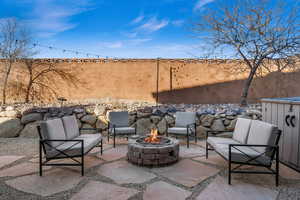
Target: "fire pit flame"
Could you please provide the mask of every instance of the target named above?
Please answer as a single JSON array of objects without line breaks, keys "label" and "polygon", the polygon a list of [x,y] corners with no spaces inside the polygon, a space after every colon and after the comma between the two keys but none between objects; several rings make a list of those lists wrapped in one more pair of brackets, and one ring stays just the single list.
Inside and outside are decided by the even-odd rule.
[{"label": "fire pit flame", "polygon": [[160,143],[160,139],[161,140],[158,136],[158,130],[156,129],[151,129],[151,132],[149,136],[144,139],[145,142],[150,143]]}]

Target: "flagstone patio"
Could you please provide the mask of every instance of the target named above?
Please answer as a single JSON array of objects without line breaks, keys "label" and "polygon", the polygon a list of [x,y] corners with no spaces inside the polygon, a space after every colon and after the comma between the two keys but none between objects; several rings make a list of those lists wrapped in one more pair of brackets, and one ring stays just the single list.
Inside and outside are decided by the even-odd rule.
[{"label": "flagstone patio", "polygon": [[[222,199],[226,200],[245,199],[265,199],[269,200],[286,199],[297,199],[300,195],[300,173],[292,170],[284,165],[280,165],[280,186],[276,188],[273,177],[268,175],[233,175],[232,185],[227,184],[226,162],[215,153],[210,153],[207,161],[204,155],[203,140],[196,144],[192,144],[188,150],[185,144],[180,145],[180,159],[178,163],[168,166],[156,168],[141,167],[128,163],[126,159],[127,146],[125,140],[118,140],[117,148],[112,148],[112,144],[106,144],[104,148],[104,154],[101,156],[98,149],[93,150],[89,155],[85,157],[86,169],[86,175],[82,177],[80,174],[80,168],[76,167],[50,167],[46,168],[43,178],[38,176],[38,165],[37,154],[28,155],[20,155],[20,150],[16,153],[12,150],[5,155],[1,153],[0,160],[0,199],[52,199],[66,199],[77,200],[81,199],[98,200],[105,200],[109,199],[120,200],[126,199],[163,200],[202,199],[209,200]],[[24,152],[31,152],[36,150],[26,151]]]}]

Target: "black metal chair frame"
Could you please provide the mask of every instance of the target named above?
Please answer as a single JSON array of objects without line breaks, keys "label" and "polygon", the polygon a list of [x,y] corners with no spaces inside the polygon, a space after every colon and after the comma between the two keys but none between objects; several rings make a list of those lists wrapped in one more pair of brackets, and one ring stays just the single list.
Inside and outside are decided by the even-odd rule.
[{"label": "black metal chair frame", "polygon": [[[84,140],[77,139],[75,140],[53,140],[43,139],[41,132],[41,127],[37,125],[38,133],[40,138],[39,147],[39,175],[42,176],[43,174],[43,166],[81,166],[81,175],[84,176],[84,155],[85,155],[90,152],[93,148],[89,150],[90,151],[84,153]],[[50,144],[50,142],[70,142],[74,143],[74,144],[67,148],[63,150],[60,150]],[[81,153],[77,155],[68,155],[65,151],[80,143],[81,145]],[[46,146],[58,152],[58,153],[50,158],[47,158],[47,156],[45,156],[45,161],[42,160],[43,156],[42,154],[46,155]],[[48,163],[49,161],[61,159],[66,159],[66,158],[74,161],[74,163]],[[94,146],[96,147],[100,147],[101,148],[100,152],[102,156],[103,152],[103,140],[101,137],[101,142]],[[82,128],[79,130],[97,130],[99,129],[93,128]],[[81,158],[81,162],[78,160],[74,158]]]},{"label": "black metal chair frame", "polygon": [[[119,126],[117,127],[116,125],[109,122],[108,123],[108,129],[107,140],[109,143],[109,139],[111,136],[110,130],[112,127],[113,131],[113,136],[112,134],[113,140],[113,146],[115,149],[115,142],[116,136],[119,136],[116,134],[116,130],[114,129],[118,128],[122,128]],[[125,135],[128,141],[128,136],[131,135],[136,135],[136,130],[137,128],[135,124],[135,132],[133,133],[124,134],[121,136],[124,136]],[[131,126],[127,126],[125,127],[129,127]]]},{"label": "black metal chair frame", "polygon": [[[215,151],[217,153],[223,158],[228,161],[228,183],[230,186],[231,182],[231,175],[232,173],[255,174],[274,174],[275,176],[275,182],[277,187],[279,183],[279,147],[278,145],[281,134],[281,130],[277,130],[274,134],[278,134],[275,140],[275,145],[265,145],[243,144],[229,144],[229,157],[228,159],[221,154],[219,152]],[[266,147],[267,150],[260,154],[256,156],[253,156],[249,155],[238,148],[239,147]],[[231,156],[232,149],[235,149],[242,153],[240,154],[245,157],[246,161],[244,162],[239,162],[232,160],[232,154]],[[208,152],[209,150],[214,151],[215,149],[209,144],[208,144],[207,140],[209,133],[220,132],[231,132],[229,131],[207,131],[206,134],[206,159],[208,159]],[[240,170],[238,169],[242,167],[246,165],[262,167],[266,168],[269,171],[244,170]],[[267,153],[271,153],[270,156],[270,162],[269,164],[265,164],[257,160],[258,158],[267,154]],[[272,169],[272,162],[274,159],[275,156],[275,170]],[[233,168],[232,168],[231,164],[236,164],[239,165]],[[210,146],[211,148],[208,147]]]},{"label": "black metal chair frame", "polygon": [[[194,129],[194,140],[196,144],[197,142],[197,136],[196,123],[193,123],[186,125],[187,133],[186,132],[187,144],[187,148],[189,148],[190,140],[191,139],[189,139],[191,135],[190,135],[189,131],[190,129],[192,133],[193,132],[192,129],[193,127]],[[168,125],[167,123],[167,128],[166,135],[168,138],[169,134],[174,135],[179,135],[181,134],[169,133],[168,132],[168,128],[172,128],[168,126]],[[177,136],[176,137],[177,139]]]}]

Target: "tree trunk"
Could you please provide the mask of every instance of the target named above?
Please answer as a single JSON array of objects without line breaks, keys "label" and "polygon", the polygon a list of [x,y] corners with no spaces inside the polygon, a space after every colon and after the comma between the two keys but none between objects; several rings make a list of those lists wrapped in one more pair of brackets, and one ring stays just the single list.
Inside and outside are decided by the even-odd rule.
[{"label": "tree trunk", "polygon": [[9,60],[9,64],[5,74],[3,86],[2,97],[2,103],[3,105],[6,104],[6,92],[8,81],[8,80],[10,73],[12,65],[12,64]]},{"label": "tree trunk", "polygon": [[25,103],[29,103],[30,90],[31,90],[32,85],[32,81],[30,80],[27,87],[26,92]]},{"label": "tree trunk", "polygon": [[245,82],[242,93],[241,98],[240,105],[243,106],[247,106],[247,99],[250,86],[254,77],[255,73],[256,70],[251,70],[251,71],[246,81]]}]

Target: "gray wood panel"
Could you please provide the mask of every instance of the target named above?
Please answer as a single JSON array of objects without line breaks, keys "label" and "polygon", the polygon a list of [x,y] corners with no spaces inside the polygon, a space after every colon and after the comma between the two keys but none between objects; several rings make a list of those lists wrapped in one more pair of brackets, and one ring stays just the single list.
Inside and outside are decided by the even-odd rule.
[{"label": "gray wood panel", "polygon": [[[292,147],[291,145],[292,141],[292,137],[291,136],[292,130],[290,126],[286,126],[288,125],[284,122],[284,138],[283,153],[284,151],[283,157],[283,161],[288,162],[290,163],[292,151]],[[284,104],[284,120],[287,114],[288,116],[290,113],[289,114],[290,105],[286,104]]]},{"label": "gray wood panel", "polygon": [[295,165],[296,165],[297,167],[299,158],[298,160],[299,151],[298,153],[299,147],[298,148],[299,142],[299,110],[300,112],[299,107],[298,105],[294,105],[293,107],[292,116],[293,114],[296,118],[295,119],[295,126],[296,127],[292,128],[291,133],[292,142],[291,143],[292,149],[291,162]]},{"label": "gray wood panel", "polygon": [[262,104],[262,121],[266,121],[266,104],[264,101]]},{"label": "gray wood panel", "polygon": [[278,128],[282,131],[282,134],[279,141],[279,148],[280,160],[283,160],[284,150],[283,146],[284,144],[284,122],[285,124],[284,119],[284,104],[277,104],[277,124]]},{"label": "gray wood panel", "polygon": [[266,103],[266,117],[265,121],[269,123],[271,123],[272,119],[272,103]]}]

